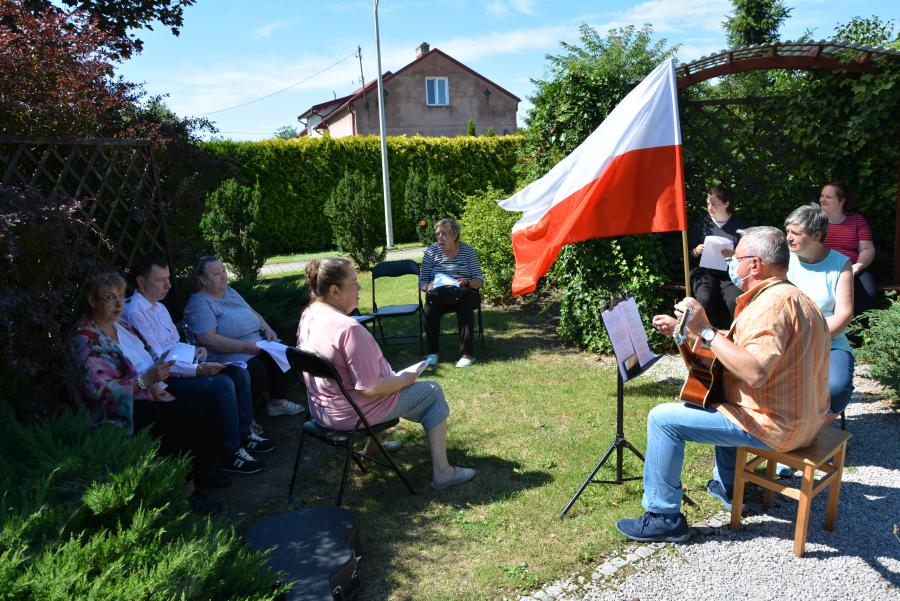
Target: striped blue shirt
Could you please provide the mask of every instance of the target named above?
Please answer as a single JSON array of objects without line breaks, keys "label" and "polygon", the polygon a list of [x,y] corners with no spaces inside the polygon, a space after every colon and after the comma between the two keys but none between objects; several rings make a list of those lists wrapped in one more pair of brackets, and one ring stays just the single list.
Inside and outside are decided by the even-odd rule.
[{"label": "striped blue shirt", "polygon": [[463,278],[483,282],[483,274],[474,248],[465,243],[461,242],[459,251],[455,257],[451,258],[447,257],[442,248],[436,243],[431,244],[425,251],[421,266],[419,281],[420,287],[425,287],[433,280],[436,273],[443,273],[455,279]]}]

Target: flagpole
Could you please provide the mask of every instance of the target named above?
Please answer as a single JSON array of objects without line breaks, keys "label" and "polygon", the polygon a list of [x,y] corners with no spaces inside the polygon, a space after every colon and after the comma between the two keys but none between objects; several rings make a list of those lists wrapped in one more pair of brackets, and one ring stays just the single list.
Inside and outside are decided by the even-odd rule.
[{"label": "flagpole", "polygon": [[685,296],[691,296],[692,294],[690,283],[689,266],[688,243],[687,231],[682,229],[683,262],[685,288]]}]

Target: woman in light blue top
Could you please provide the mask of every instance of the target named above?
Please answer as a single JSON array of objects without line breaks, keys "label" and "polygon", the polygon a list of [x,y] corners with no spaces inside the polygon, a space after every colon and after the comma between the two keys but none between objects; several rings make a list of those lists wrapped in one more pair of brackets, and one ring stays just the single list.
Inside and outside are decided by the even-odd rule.
[{"label": "woman in light blue top", "polygon": [[808,296],[816,302],[826,319],[832,338],[829,372],[830,405],[832,414],[840,414],[850,401],[853,389],[854,358],[845,330],[853,315],[854,289],[853,274],[848,257],[823,245],[828,228],[828,217],[818,204],[808,204],[795,209],[785,220],[786,235],[791,254],[787,276],[789,280]]},{"label": "woman in light blue top", "polygon": [[208,359],[222,363],[245,362],[250,378],[253,397],[268,399],[267,412],[269,416],[298,414],[302,411],[301,407],[285,398],[289,380],[269,355],[258,347],[256,343],[263,340],[277,340],[277,335],[260,314],[253,310],[240,294],[228,285],[228,276],[224,264],[217,256],[207,256],[200,259],[195,272],[195,292],[190,297],[184,311],[184,321],[198,343],[208,350]]}]

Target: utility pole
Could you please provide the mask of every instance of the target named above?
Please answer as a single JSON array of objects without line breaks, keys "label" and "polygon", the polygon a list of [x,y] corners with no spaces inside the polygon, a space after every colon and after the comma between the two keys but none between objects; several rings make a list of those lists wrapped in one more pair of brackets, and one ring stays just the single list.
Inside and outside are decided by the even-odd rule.
[{"label": "utility pole", "polygon": [[366,84],[363,72],[363,68],[361,54],[361,46],[358,45],[358,56],[361,79],[360,79],[363,92],[363,98],[366,115],[366,124],[367,134],[371,133],[370,115],[369,106],[366,94]]},{"label": "utility pole", "polygon": [[374,13],[377,63],[377,81],[379,116],[384,196],[384,204],[386,235],[386,248],[394,248],[389,175],[384,103],[384,95],[380,49],[380,39],[378,15],[378,8],[379,0],[374,0]]}]

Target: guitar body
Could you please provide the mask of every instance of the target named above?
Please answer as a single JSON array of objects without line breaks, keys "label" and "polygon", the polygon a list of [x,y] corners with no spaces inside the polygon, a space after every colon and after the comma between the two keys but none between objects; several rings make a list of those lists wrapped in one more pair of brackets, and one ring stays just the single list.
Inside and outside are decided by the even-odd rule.
[{"label": "guitar body", "polygon": [[687,376],[681,390],[679,397],[681,401],[706,408],[710,402],[722,399],[721,390],[722,366],[711,350],[703,345],[702,341],[698,339],[692,348],[687,340],[678,346],[688,371]]}]

